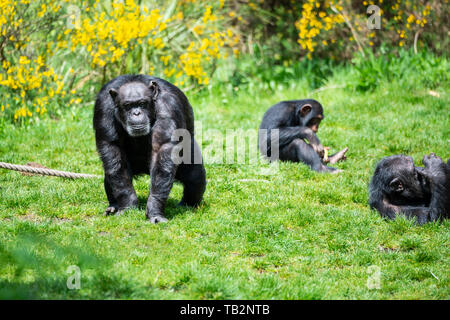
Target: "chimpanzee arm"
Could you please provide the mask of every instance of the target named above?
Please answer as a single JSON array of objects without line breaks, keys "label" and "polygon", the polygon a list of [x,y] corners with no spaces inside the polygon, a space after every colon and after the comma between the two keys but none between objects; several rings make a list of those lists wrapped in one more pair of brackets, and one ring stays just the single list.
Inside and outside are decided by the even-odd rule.
[{"label": "chimpanzee arm", "polygon": [[430,176],[431,184],[431,199],[429,207],[422,206],[400,205],[393,205],[389,200],[381,191],[372,191],[370,197],[370,204],[371,208],[378,210],[383,217],[393,219],[398,215],[403,215],[409,218],[417,218],[417,223],[422,224],[431,221],[435,221],[442,217],[449,217],[450,203],[449,197],[450,189],[448,185],[448,178],[446,184],[443,179],[439,180],[439,178],[443,176],[434,177]]},{"label": "chimpanzee arm", "polygon": [[[385,205],[383,209],[388,213],[401,214],[409,218],[417,218],[417,223],[422,224],[431,221],[436,221],[441,218],[448,217],[449,213],[448,202],[448,189],[444,189],[442,185],[437,185],[435,189],[432,192],[431,202],[429,207],[407,206],[396,206],[391,204]],[[445,204],[447,200],[447,208]]]},{"label": "chimpanzee arm", "polygon": [[450,171],[448,165],[433,153],[423,158],[423,162],[425,166],[425,170],[423,172],[428,178],[430,182],[431,193],[430,210],[430,220],[434,221],[440,218],[448,218],[450,215]]},{"label": "chimpanzee arm", "polygon": [[172,151],[175,145],[171,140],[172,138],[172,134],[176,127],[174,121],[170,118],[157,120],[152,130],[152,157],[150,166],[151,182],[149,197],[147,203],[146,216],[153,223],[168,221],[164,216],[164,210],[166,202],[168,198],[175,178],[177,167],[172,158]]},{"label": "chimpanzee arm", "polygon": [[391,204],[387,198],[379,192],[375,197],[372,193],[370,203],[371,208],[375,209],[384,217],[391,219],[395,219],[399,215],[403,215],[409,218],[417,218],[418,224],[422,224],[429,221],[430,208],[421,206],[403,206],[395,205]]},{"label": "chimpanzee arm", "polygon": [[[293,140],[298,139],[307,139],[311,145],[320,145],[320,141],[314,132],[310,128],[304,127],[296,126],[294,127],[285,127],[275,128],[279,130],[279,147],[281,148],[290,144]],[[271,134],[269,129],[269,138]]]},{"label": "chimpanzee arm", "polygon": [[438,184],[440,183],[434,184],[432,183],[431,190],[432,188],[432,193],[430,205],[430,220],[435,221],[441,218],[448,218],[450,215],[450,188],[444,184]]},{"label": "chimpanzee arm", "polygon": [[299,126],[300,127],[283,127],[279,128],[279,148],[281,149],[288,145],[296,139],[307,139],[309,143],[313,149],[319,156],[319,157],[323,157],[324,153],[324,148],[321,143],[316,134],[311,129],[307,127],[303,127]]},{"label": "chimpanzee arm", "polygon": [[380,214],[383,217],[391,219],[395,219],[399,215],[403,215],[411,218],[416,217],[419,224],[427,222],[429,213],[429,208],[422,206],[418,206],[398,205],[392,204],[390,200],[386,194],[385,194],[380,185],[380,181],[376,179],[380,173],[376,172],[371,182],[369,190],[369,204],[372,209],[376,209]]},{"label": "chimpanzee arm", "polygon": [[117,143],[104,140],[98,140],[97,145],[98,150],[103,163],[105,175],[104,181],[105,189],[108,199],[110,207],[107,210],[106,214],[113,213],[120,213],[120,211],[129,207],[137,206],[138,200],[132,184],[132,178],[130,170],[129,170],[125,153]]}]

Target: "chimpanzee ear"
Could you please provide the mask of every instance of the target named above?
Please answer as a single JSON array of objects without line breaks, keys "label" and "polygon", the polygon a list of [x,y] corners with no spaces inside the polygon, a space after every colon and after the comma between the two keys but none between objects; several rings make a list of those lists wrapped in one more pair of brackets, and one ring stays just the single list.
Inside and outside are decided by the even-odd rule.
[{"label": "chimpanzee ear", "polygon": [[149,85],[149,89],[151,93],[153,100],[155,100],[159,94],[160,90],[158,84],[154,81],[150,81]]},{"label": "chimpanzee ear", "polygon": [[311,113],[312,107],[310,104],[305,104],[300,108],[300,112],[299,110],[301,117],[302,117],[306,116],[310,111]]},{"label": "chimpanzee ear", "polygon": [[403,184],[399,178],[395,178],[390,182],[389,186],[395,191],[399,192],[404,190]]},{"label": "chimpanzee ear", "polygon": [[113,100],[115,101],[115,100],[118,95],[118,91],[116,89],[112,88],[109,90],[109,93]]}]

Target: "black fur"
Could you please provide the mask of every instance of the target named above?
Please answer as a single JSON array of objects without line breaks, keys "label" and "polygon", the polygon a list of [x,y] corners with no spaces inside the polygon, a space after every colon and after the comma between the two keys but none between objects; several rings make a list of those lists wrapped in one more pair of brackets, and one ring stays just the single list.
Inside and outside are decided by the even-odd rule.
[{"label": "black fur", "polygon": [[132,177],[141,174],[150,174],[151,178],[150,192],[147,203],[146,215],[153,223],[167,221],[164,217],[164,210],[166,202],[175,179],[184,184],[184,193],[180,205],[196,206],[201,202],[206,185],[205,170],[201,159],[196,165],[195,162],[175,164],[171,156],[172,150],[179,141],[173,141],[172,133],[177,129],[185,129],[191,134],[191,149],[201,152],[194,139],[194,118],[192,108],[183,92],[167,81],[154,77],[143,75],[122,75],[107,83],[100,91],[95,104],[93,124],[95,131],[97,149],[102,160],[105,173],[105,189],[109,203],[105,214],[112,214],[121,213],[124,209],[137,206],[138,202],[136,194],[132,184]]},{"label": "black fur", "polygon": [[[322,105],[317,101],[310,99],[304,100],[296,100],[280,102],[268,109],[264,115],[260,127],[267,130],[267,135],[259,133],[259,149],[265,155],[272,157],[271,143],[271,129],[279,129],[279,160],[297,162],[302,162],[310,166],[314,170],[320,172],[325,172],[336,171],[336,169],[326,166],[322,161],[324,149],[316,134],[320,121],[324,118]],[[308,140],[309,144],[304,141]]]},{"label": "black fur", "polygon": [[397,155],[384,158],[378,163],[369,187],[369,203],[371,208],[378,210],[382,217],[393,219],[398,215],[403,215],[407,217],[415,218],[418,223],[421,224],[431,221],[435,221],[441,218],[448,218],[450,213],[450,159],[446,164],[438,157],[432,153],[428,156],[425,156],[422,161],[425,167],[416,167],[411,157],[401,155]]}]

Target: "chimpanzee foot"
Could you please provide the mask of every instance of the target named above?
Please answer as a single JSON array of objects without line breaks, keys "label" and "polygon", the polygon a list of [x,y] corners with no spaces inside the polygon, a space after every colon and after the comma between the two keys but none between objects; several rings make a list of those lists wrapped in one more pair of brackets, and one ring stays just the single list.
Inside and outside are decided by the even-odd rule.
[{"label": "chimpanzee foot", "polygon": [[199,206],[201,202],[201,199],[200,201],[196,200],[185,200],[183,197],[180,202],[178,204],[179,207],[191,207],[195,208]]},{"label": "chimpanzee foot", "polygon": [[169,222],[167,221],[169,220],[164,217],[160,215],[154,215],[149,217],[148,216],[149,221],[154,224],[160,223],[164,223]]},{"label": "chimpanzee foot", "polygon": [[119,210],[117,207],[113,206],[109,206],[106,210],[105,209],[104,216],[119,215],[121,215],[123,212],[123,210]]},{"label": "chimpanzee foot", "polygon": [[346,160],[346,152],[348,151],[348,147],[347,147],[342,150],[328,157],[328,160],[324,162],[327,163],[334,164],[340,161]]},{"label": "chimpanzee foot", "polygon": [[179,207],[184,207],[189,206],[184,199],[183,197],[177,205]]},{"label": "chimpanzee foot", "polygon": [[325,172],[333,174],[337,174],[343,172],[343,170],[332,167],[325,167],[328,169],[322,172]]},{"label": "chimpanzee foot", "polygon": [[312,169],[320,173],[327,173],[336,174],[342,172],[343,172],[343,170],[323,165],[318,169]]}]

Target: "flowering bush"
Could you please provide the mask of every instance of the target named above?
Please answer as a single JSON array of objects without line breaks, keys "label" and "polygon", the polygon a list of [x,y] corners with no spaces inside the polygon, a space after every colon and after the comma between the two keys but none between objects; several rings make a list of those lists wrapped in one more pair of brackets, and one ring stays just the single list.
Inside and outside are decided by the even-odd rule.
[{"label": "flowering bush", "polygon": [[[112,0],[108,1],[90,0],[0,0],[0,116],[17,122],[34,121],[48,112],[55,113],[67,106],[80,104],[82,95],[91,95],[106,81],[120,74],[131,73],[150,74],[164,78],[185,89],[208,87],[218,66],[229,66],[227,59],[237,59],[253,69],[241,73],[232,71],[231,82],[242,83],[249,73],[260,80],[260,73],[268,73],[263,78],[272,83],[274,72],[285,76],[294,62],[303,58],[326,58],[349,61],[358,50],[362,55],[369,50],[374,52],[381,47],[395,54],[398,49],[407,47],[431,49],[436,52],[444,51],[448,43],[446,19],[448,0],[368,1],[338,0],[269,1],[257,0],[221,0],[217,1],[195,0]],[[368,20],[379,17],[380,29],[371,28]],[[379,12],[367,13],[367,9],[374,4],[378,5]],[[91,80],[92,86],[85,85]]]},{"label": "flowering bush", "polygon": [[[208,1],[187,0],[167,2],[162,0],[153,8],[134,0],[103,2],[98,0],[84,1],[24,0],[18,1],[0,0],[1,16],[0,57],[1,61],[0,78],[0,115],[8,115],[16,121],[35,119],[46,112],[50,104],[54,106],[72,105],[80,102],[80,98],[74,98],[75,90],[88,79],[104,82],[108,79],[124,73],[138,73],[153,74],[167,79],[182,87],[208,85],[217,61],[239,53],[236,46],[241,38],[234,31],[231,21],[238,18],[235,13],[227,11],[223,0],[211,5]],[[57,65],[60,72],[54,71]]]},{"label": "flowering bush", "polygon": [[[43,42],[42,39],[46,33],[53,31],[55,26],[61,15],[61,6],[59,2],[50,0],[37,1],[23,0],[19,1],[5,0],[0,0],[0,105],[0,114],[7,114],[16,121],[35,116],[44,115],[51,99],[53,103],[63,103],[68,99],[61,76],[47,63],[55,49],[54,41]],[[56,38],[60,37],[55,34]]]},{"label": "flowering bush", "polygon": [[[389,45],[394,48],[409,46],[414,48],[429,46],[433,49],[442,49],[436,47],[436,39],[442,35],[445,37],[447,27],[445,22],[446,6],[449,1],[403,1],[399,0],[391,1],[362,1],[362,6],[360,1],[344,0],[306,0],[301,6],[301,16],[294,24],[298,30],[298,43],[310,59],[313,53],[329,56],[333,58],[349,58],[357,50],[362,52],[368,48],[383,45]],[[379,27],[369,22],[373,19],[379,19]],[[424,31],[426,41],[419,40],[419,34]],[[374,10],[372,5],[377,5]]]},{"label": "flowering bush", "polygon": [[181,1],[164,8],[164,1],[156,8],[152,9],[143,4],[139,5],[133,0],[122,2],[116,0],[111,3],[111,8],[102,7],[97,0],[92,7],[86,6],[83,11],[91,14],[82,14],[78,28],[65,31],[69,36],[69,46],[73,52],[84,54],[90,63],[91,69],[105,68],[105,72],[115,76],[118,70],[122,73],[143,73],[156,74],[167,79],[174,81],[176,85],[184,86],[188,84],[201,85],[207,85],[210,80],[210,75],[216,60],[227,57],[231,48],[237,53],[235,46],[239,43],[239,36],[234,33],[233,28],[227,26],[230,17],[225,14],[223,1],[209,6],[207,1]]}]

